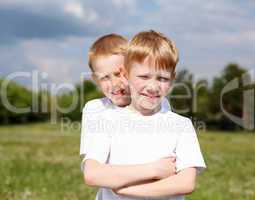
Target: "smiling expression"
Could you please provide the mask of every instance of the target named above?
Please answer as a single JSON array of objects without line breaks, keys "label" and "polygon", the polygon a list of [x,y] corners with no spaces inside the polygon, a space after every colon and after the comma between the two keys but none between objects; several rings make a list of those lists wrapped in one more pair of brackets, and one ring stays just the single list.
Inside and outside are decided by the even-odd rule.
[{"label": "smiling expression", "polygon": [[116,105],[119,106],[125,106],[129,104],[130,104],[130,93],[127,81],[123,75],[124,67],[123,65],[124,61],[124,57],[121,55],[112,55],[108,56],[104,56],[97,58],[97,59],[94,64],[94,71],[93,78],[104,94],[107,97]]},{"label": "smiling expression", "polygon": [[171,71],[156,69],[155,67],[151,66],[147,59],[142,63],[133,63],[128,73],[128,79],[130,88],[131,96],[131,106],[144,115],[150,115],[160,110],[160,107],[162,98],[166,96],[170,90],[171,82]]}]

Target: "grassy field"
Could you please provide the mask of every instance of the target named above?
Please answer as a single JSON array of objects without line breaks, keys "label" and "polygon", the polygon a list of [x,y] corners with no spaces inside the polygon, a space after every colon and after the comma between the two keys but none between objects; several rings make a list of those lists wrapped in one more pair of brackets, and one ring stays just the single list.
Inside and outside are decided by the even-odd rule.
[{"label": "grassy field", "polygon": [[[96,190],[86,187],[83,182],[82,175],[80,171],[79,140],[80,135],[78,130],[61,130],[60,125],[40,124],[30,124],[28,125],[20,125],[4,126],[0,127],[0,199],[15,199],[13,200],[31,199],[35,200],[40,199],[50,200],[67,199],[73,200],[78,199],[91,200],[95,199]],[[196,191],[185,199],[189,200],[255,200],[255,134],[241,132],[232,134],[228,133],[213,132],[199,133],[199,137],[201,145],[208,168],[198,179]]]}]

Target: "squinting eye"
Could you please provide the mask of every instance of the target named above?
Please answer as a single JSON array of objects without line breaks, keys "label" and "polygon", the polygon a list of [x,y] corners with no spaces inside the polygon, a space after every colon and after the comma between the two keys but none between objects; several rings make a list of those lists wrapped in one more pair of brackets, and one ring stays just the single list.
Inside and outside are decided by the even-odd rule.
[{"label": "squinting eye", "polygon": [[121,75],[121,73],[120,72],[116,72],[114,75],[117,77],[120,77]]},{"label": "squinting eye", "polygon": [[142,75],[138,76],[138,77],[144,80],[146,80],[150,77],[145,75]]},{"label": "squinting eye", "polygon": [[100,78],[101,81],[105,81],[109,80],[109,76],[105,76]]},{"label": "squinting eye", "polygon": [[162,82],[167,82],[171,79],[163,77],[159,77],[158,80]]}]

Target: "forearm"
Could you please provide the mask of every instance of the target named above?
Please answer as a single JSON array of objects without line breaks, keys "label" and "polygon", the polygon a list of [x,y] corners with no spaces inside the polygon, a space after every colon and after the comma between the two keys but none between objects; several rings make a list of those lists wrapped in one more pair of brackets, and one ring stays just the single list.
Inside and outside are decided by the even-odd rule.
[{"label": "forearm", "polygon": [[105,187],[113,189],[119,188],[137,183],[137,182],[152,179],[156,178],[155,177],[155,171],[152,165],[153,164],[148,164],[126,165],[116,165],[102,164],[94,160],[87,160],[85,164],[84,177],[86,183],[91,186],[100,187]]},{"label": "forearm", "polygon": [[136,198],[158,198],[171,196],[176,195],[181,195],[188,194],[192,193],[195,187],[196,169],[194,168],[188,168],[177,174],[164,179],[158,180],[151,183],[147,183],[143,184],[128,186],[130,187],[125,187],[115,191],[117,194]]}]

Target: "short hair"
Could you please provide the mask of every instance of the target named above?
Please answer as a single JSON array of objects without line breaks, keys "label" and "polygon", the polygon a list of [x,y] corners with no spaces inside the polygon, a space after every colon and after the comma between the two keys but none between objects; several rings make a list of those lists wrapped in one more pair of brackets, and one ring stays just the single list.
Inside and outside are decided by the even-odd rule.
[{"label": "short hair", "polygon": [[144,31],[137,34],[130,41],[126,51],[125,62],[125,66],[128,72],[133,62],[142,63],[148,58],[153,67],[160,69],[167,70],[171,71],[172,78],[176,77],[175,76],[175,68],[178,62],[179,58],[178,51],[173,41],[172,41],[166,37],[161,33],[152,30],[148,31]]},{"label": "short hair", "polygon": [[94,71],[93,68],[93,64],[96,59],[101,56],[119,55],[119,54],[124,56],[124,55],[128,41],[127,39],[120,35],[113,33],[112,34],[108,34],[101,37],[95,41],[92,45],[89,50],[88,56],[89,60],[88,63],[91,70]]}]

